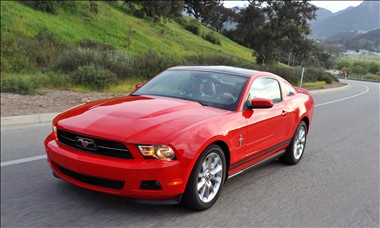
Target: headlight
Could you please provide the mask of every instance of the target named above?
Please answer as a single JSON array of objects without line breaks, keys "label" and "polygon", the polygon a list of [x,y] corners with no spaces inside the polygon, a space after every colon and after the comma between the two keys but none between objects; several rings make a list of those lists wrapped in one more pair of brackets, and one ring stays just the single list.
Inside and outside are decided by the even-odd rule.
[{"label": "headlight", "polygon": [[171,160],[175,159],[175,154],[171,147],[164,145],[138,145],[138,148],[139,150],[145,158],[155,158],[165,160]]}]

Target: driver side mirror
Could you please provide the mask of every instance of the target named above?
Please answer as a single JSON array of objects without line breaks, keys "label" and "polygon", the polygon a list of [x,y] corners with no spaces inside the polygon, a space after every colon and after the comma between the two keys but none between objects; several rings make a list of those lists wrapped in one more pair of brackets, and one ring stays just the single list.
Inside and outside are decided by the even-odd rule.
[{"label": "driver side mirror", "polygon": [[249,108],[253,109],[254,108],[269,108],[273,107],[273,101],[269,99],[265,98],[253,98],[251,101],[251,103]]}]

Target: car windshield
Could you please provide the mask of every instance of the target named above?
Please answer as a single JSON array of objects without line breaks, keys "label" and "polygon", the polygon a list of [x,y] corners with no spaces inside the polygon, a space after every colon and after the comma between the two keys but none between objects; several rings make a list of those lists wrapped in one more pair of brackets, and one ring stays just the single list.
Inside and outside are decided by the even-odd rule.
[{"label": "car windshield", "polygon": [[163,72],[148,82],[132,94],[132,96],[143,95],[150,95],[170,97],[194,101],[200,103],[201,105],[234,111],[237,107],[240,100],[241,94],[248,78],[246,77],[220,73],[202,71],[188,70],[168,70]]}]

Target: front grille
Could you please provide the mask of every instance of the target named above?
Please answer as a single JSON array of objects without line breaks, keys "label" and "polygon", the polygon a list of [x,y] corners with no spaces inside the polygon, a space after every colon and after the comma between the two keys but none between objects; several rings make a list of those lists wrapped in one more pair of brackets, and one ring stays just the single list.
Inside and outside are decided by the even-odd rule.
[{"label": "front grille", "polygon": [[[70,147],[83,151],[108,156],[129,159],[133,158],[131,154],[124,144],[118,142],[106,140],[90,137],[84,136],[74,133],[67,131],[62,130],[58,130],[58,141],[63,144]],[[82,139],[91,142],[91,144],[86,148],[85,146],[81,146],[80,142],[77,142]],[[96,145],[92,145],[92,142],[95,144]]]},{"label": "front grille", "polygon": [[118,190],[122,189],[124,185],[124,181],[118,181],[100,178],[85,175],[81,174],[75,172],[58,165],[54,163],[54,164],[58,169],[59,171],[65,175],[81,182],[86,183],[92,185]]}]

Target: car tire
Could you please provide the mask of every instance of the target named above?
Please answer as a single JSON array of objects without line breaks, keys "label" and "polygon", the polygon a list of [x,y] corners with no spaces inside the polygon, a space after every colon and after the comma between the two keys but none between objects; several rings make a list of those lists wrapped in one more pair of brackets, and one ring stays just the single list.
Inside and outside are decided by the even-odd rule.
[{"label": "car tire", "polygon": [[307,134],[307,126],[305,122],[301,121],[298,126],[291,141],[291,142],[286,150],[286,152],[278,159],[282,162],[289,165],[294,165],[298,163],[301,159],[304,153],[305,148],[306,144]]},{"label": "car tire", "polygon": [[226,161],[224,153],[220,146],[213,144],[206,148],[200,156],[195,165],[190,176],[186,189],[181,202],[183,206],[194,210],[199,211],[205,210],[209,208],[215,203],[221,192],[226,176]]}]

